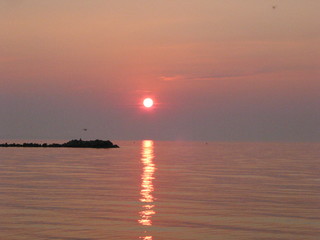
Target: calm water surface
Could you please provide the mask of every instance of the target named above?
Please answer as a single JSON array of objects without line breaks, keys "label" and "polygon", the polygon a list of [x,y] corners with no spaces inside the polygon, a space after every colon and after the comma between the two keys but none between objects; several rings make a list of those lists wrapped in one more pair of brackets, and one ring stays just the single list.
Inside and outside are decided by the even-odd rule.
[{"label": "calm water surface", "polygon": [[0,148],[0,239],[8,240],[31,239],[29,240],[44,239],[93,240],[99,239],[188,240],[223,240],[274,239],[278,240],[307,239],[320,240],[320,144],[314,143],[235,143],[165,142],[141,141],[143,142],[117,142],[121,149],[82,149]]}]

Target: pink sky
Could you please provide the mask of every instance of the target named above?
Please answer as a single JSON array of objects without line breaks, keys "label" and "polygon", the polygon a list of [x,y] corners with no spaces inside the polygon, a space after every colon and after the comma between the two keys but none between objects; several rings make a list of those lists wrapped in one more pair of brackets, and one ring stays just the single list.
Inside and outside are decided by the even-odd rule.
[{"label": "pink sky", "polygon": [[[320,26],[319,17],[320,1],[278,0],[257,1],[253,0],[226,0],[222,1],[206,0],[145,1],[139,0],[92,0],[47,1],[35,0],[2,0],[0,4],[0,111],[1,117],[0,126],[1,138],[77,138],[81,137],[119,139],[211,140],[220,141],[320,141]],[[155,109],[146,112],[140,105],[144,96],[155,97]],[[83,128],[89,129],[84,137]]]}]

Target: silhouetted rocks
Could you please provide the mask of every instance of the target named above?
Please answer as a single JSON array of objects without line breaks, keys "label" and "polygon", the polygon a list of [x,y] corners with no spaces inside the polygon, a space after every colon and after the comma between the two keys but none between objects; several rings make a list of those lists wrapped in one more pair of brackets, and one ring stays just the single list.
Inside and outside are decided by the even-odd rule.
[{"label": "silhouetted rocks", "polygon": [[77,140],[72,140],[62,144],[55,143],[49,144],[45,143],[41,144],[35,143],[27,143],[19,144],[15,143],[9,144],[8,143],[0,144],[0,147],[36,147],[55,148],[63,147],[70,148],[119,148],[119,146],[112,143],[111,141],[107,140],[106,141],[102,140],[95,140],[85,141],[81,139]]}]

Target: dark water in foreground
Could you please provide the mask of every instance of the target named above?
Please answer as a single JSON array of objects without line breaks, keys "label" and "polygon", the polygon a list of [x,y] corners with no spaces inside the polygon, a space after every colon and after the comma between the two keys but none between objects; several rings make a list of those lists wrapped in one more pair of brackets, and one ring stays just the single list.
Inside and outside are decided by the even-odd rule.
[{"label": "dark water in foreground", "polygon": [[0,239],[8,240],[31,239],[43,239],[94,240],[99,239],[190,240],[223,240],[274,239],[278,240],[307,239],[320,240],[320,144],[276,143],[221,143],[159,142],[145,141],[143,142],[117,142],[121,149],[80,149],[0,148]]}]

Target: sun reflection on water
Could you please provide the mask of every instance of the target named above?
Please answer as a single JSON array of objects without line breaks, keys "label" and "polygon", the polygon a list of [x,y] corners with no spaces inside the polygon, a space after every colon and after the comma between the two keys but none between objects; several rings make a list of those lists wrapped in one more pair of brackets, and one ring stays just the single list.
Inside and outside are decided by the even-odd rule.
[{"label": "sun reflection on water", "polygon": [[[155,199],[153,195],[154,188],[153,183],[155,169],[155,164],[153,163],[154,155],[154,142],[151,140],[143,140],[142,143],[142,152],[141,161],[143,165],[143,172],[141,176],[142,181],[141,184],[140,198],[139,201],[145,205],[142,206],[143,210],[139,212],[140,218],[138,221],[141,225],[146,226],[152,226],[152,216],[156,213],[153,208],[155,207],[154,202]],[[144,236],[139,239],[148,240],[152,240],[152,236]]]},{"label": "sun reflection on water", "polygon": [[140,239],[145,240],[152,240],[152,236],[147,236],[143,237],[140,237]]}]

